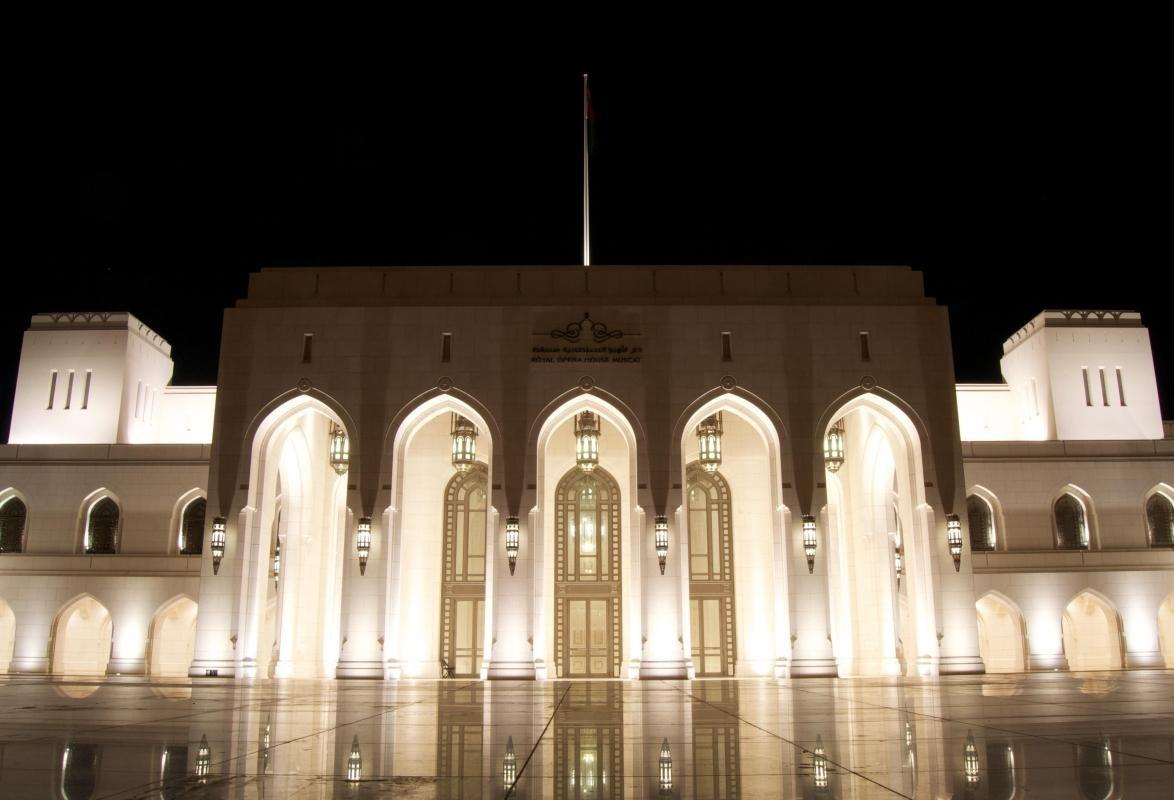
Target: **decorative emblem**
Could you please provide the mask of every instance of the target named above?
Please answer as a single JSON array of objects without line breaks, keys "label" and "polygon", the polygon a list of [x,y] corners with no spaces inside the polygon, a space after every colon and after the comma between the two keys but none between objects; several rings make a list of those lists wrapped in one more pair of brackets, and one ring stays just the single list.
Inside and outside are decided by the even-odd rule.
[{"label": "decorative emblem", "polygon": [[303,377],[297,382],[296,387],[299,392],[305,393],[309,391],[313,385],[309,378]]},{"label": "decorative emblem", "polygon": [[582,320],[569,323],[562,329],[557,329],[550,331],[550,337],[557,339],[563,339],[572,343],[577,343],[585,335],[589,333],[591,340],[599,344],[610,339],[621,338],[626,334],[620,330],[609,330],[606,324],[591,320],[589,312],[585,312]]},{"label": "decorative emblem", "polygon": [[445,376],[440,378],[437,383],[438,390],[442,392],[450,392],[454,385],[453,380],[449,377]]},{"label": "decorative emblem", "polygon": [[731,391],[738,385],[736,380],[733,376],[727,375],[720,380],[720,385],[726,392]]},{"label": "decorative emblem", "polygon": [[861,380],[860,385],[863,390],[870,392],[876,388],[877,382],[873,376],[869,375],[864,375]]},{"label": "decorative emblem", "polygon": [[591,392],[595,387],[595,380],[590,376],[583,376],[578,383],[580,389],[585,392]]}]

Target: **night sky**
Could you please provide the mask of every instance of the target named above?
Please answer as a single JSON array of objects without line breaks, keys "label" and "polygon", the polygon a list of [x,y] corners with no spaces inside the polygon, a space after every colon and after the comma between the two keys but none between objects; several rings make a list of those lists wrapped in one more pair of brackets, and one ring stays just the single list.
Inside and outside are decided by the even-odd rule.
[{"label": "night sky", "polygon": [[[599,139],[592,161],[592,256],[596,264],[909,264],[925,273],[928,293],[950,309],[958,381],[997,381],[1001,342],[1044,307],[1127,308],[1141,311],[1154,345],[1165,418],[1174,415],[1174,324],[1166,312],[1174,288],[1164,231],[1169,226],[1168,179],[1168,127],[1146,86],[1088,64],[996,74],[981,66],[944,75],[928,64],[901,74],[867,69],[836,75],[820,63],[796,71],[627,70],[596,68],[591,76]],[[0,335],[0,436],[6,436],[22,334],[35,311],[127,309],[172,343],[176,384],[215,384],[222,309],[244,296],[248,273],[264,266],[532,264],[580,263],[580,63],[546,69],[439,73],[423,69],[387,69],[376,85],[273,71],[262,76],[159,75],[139,66],[120,71],[83,70],[17,90],[7,104],[11,241]]]}]

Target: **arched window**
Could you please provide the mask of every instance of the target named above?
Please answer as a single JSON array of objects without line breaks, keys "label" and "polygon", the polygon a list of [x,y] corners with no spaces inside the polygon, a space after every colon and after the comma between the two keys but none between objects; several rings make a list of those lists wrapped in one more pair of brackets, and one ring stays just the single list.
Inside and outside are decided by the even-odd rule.
[{"label": "arched window", "polygon": [[23,542],[25,526],[27,518],[27,507],[21,499],[15,496],[11,496],[0,504],[0,553],[18,553],[23,551]]},{"label": "arched window", "polygon": [[479,673],[482,659],[485,591],[487,514],[488,507],[487,468],[478,461],[469,471],[457,473],[446,487],[444,508],[445,520],[442,587],[441,646],[442,674],[447,667],[447,674],[453,677],[473,677]]},{"label": "arched window", "polygon": [[202,553],[202,546],[207,503],[204,498],[198,497],[189,502],[183,511],[180,529],[180,553],[186,555],[196,555]]},{"label": "arched window", "polygon": [[94,794],[97,785],[101,756],[100,746],[93,744],[70,743],[65,749],[62,761],[61,796],[67,800],[89,800]]},{"label": "arched window", "polygon": [[1074,495],[1065,493],[1054,503],[1054,517],[1056,537],[1056,548],[1061,549],[1088,549],[1089,539],[1086,515],[1083,503]]},{"label": "arched window", "polygon": [[1150,547],[1174,547],[1174,504],[1169,497],[1160,493],[1155,493],[1146,502],[1146,515]]},{"label": "arched window", "polygon": [[84,546],[86,554],[113,554],[117,552],[120,529],[120,511],[116,502],[111,497],[103,497],[91,506],[87,518]]},{"label": "arched window", "polygon": [[966,498],[972,552],[993,551],[995,544],[995,530],[993,520],[993,510],[986,499],[977,495],[971,495]]}]

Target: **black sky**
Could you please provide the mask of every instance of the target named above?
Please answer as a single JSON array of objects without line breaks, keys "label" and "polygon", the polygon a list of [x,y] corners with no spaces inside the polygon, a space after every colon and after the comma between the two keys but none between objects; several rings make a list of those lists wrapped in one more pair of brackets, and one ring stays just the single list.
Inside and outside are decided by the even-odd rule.
[{"label": "black sky", "polygon": [[1173,288],[1164,231],[1169,222],[1169,129],[1146,84],[1096,62],[1033,63],[1020,69],[912,63],[899,72],[865,68],[837,71],[829,61],[785,70],[621,69],[584,62],[501,72],[391,68],[364,82],[276,69],[246,76],[143,69],[75,70],[18,88],[9,106],[10,225],[5,315],[0,320],[0,425],[6,433],[22,333],[32,312],[57,310],[130,310],[172,342],[176,383],[215,383],[222,309],[244,295],[247,273],[267,265],[578,264],[580,213],[580,78],[582,67],[591,68],[599,141],[592,161],[592,261],[605,264],[909,264],[925,272],[928,292],[950,308],[958,381],[997,381],[1001,342],[1043,307],[1137,308],[1151,331],[1165,416],[1174,415],[1174,326],[1166,312]]}]

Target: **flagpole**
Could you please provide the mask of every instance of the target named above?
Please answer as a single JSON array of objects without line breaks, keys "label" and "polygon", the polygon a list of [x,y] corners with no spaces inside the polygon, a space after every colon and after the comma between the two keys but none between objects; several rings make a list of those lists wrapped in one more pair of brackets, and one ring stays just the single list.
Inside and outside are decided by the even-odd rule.
[{"label": "flagpole", "polygon": [[590,265],[589,195],[588,140],[589,112],[588,76],[585,72],[583,76],[583,121],[582,125],[583,139],[583,263],[585,268]]}]

